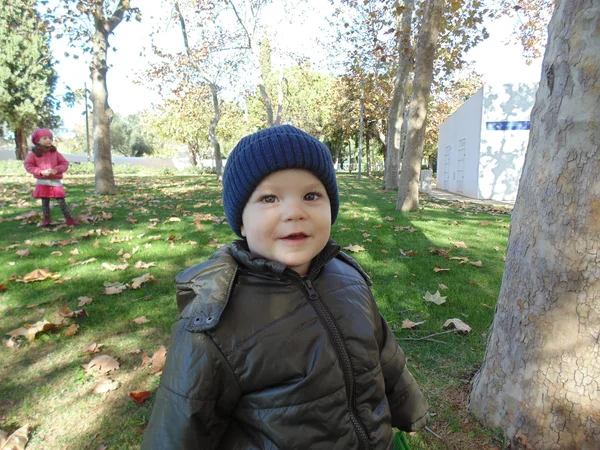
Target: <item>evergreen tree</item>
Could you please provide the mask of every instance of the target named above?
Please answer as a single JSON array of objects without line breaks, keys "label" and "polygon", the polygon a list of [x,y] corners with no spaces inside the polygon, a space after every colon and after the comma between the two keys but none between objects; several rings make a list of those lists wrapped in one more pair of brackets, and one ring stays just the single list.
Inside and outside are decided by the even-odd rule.
[{"label": "evergreen tree", "polygon": [[3,0],[0,4],[0,75],[0,121],[8,123],[8,128],[14,132],[15,138],[17,159],[23,160],[27,152],[28,136],[32,129],[41,126],[54,129],[59,123],[59,117],[53,113],[59,105],[52,95],[57,81],[57,75],[52,65],[52,59],[49,47],[49,35],[46,24],[40,17],[36,9],[36,0]]}]

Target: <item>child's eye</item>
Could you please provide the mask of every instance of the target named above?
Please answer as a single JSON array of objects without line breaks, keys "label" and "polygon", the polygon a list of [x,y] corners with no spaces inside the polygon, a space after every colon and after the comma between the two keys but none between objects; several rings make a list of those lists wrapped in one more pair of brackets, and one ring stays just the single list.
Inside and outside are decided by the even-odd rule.
[{"label": "child's eye", "polygon": [[311,193],[307,193],[304,197],[304,200],[309,201],[314,201],[322,197],[322,196],[320,193],[316,192],[309,192]]},{"label": "child's eye", "polygon": [[272,195],[265,195],[260,198],[260,202],[267,203],[272,203],[276,202],[277,199],[276,196]]}]

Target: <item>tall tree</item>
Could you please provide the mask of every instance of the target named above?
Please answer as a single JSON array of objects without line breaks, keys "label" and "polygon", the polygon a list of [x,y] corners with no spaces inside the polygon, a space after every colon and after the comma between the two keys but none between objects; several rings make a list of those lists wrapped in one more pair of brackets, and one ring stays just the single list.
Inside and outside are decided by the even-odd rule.
[{"label": "tall tree", "polygon": [[30,131],[37,126],[53,128],[59,124],[59,118],[54,112],[58,105],[52,94],[57,80],[57,74],[53,68],[49,44],[50,37],[47,24],[41,18],[36,9],[36,0],[4,0],[0,5],[0,88],[0,121],[6,121],[10,129],[14,132],[16,153],[16,159],[24,160],[28,150],[27,139]]},{"label": "tall tree", "polygon": [[58,36],[67,35],[71,44],[81,47],[86,52],[91,53],[90,73],[91,77],[91,98],[93,106],[92,118],[95,173],[95,190],[98,195],[114,195],[116,191],[111,155],[110,130],[110,123],[113,113],[108,102],[107,78],[108,68],[107,54],[109,47],[109,37],[123,20],[127,21],[134,17],[137,21],[142,19],[138,8],[131,7],[129,0],[60,0],[61,7],[54,12],[54,21],[59,25]]},{"label": "tall tree", "polygon": [[387,123],[386,145],[387,149],[385,164],[385,190],[398,189],[399,172],[402,145],[401,138],[404,119],[409,74],[412,70],[413,52],[411,41],[412,17],[414,10],[414,0],[398,0],[397,10],[402,12],[397,15],[398,28],[399,32],[397,46],[397,70],[392,98],[389,111]]},{"label": "tall tree", "polygon": [[533,110],[529,143],[512,220],[503,281],[482,367],[474,379],[469,405],[473,414],[490,427],[501,427],[515,449],[600,449],[600,422],[598,415],[600,368],[600,269],[598,263],[600,239],[600,37],[599,30],[600,4],[597,0],[558,0],[549,27],[549,38],[542,68],[542,76]]},{"label": "tall tree", "polygon": [[436,46],[438,39],[444,11],[444,0],[431,0],[426,3],[420,34],[417,45],[417,53],[415,65],[415,73],[409,110],[409,116],[404,158],[400,175],[396,209],[403,211],[418,210],[419,204],[419,177],[425,136],[427,113],[433,78],[434,63],[436,55]]}]

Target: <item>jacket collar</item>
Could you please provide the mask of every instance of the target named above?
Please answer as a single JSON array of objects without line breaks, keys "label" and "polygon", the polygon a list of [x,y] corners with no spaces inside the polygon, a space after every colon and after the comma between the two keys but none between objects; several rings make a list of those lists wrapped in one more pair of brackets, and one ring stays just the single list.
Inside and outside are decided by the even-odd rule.
[{"label": "jacket collar", "polygon": [[[237,240],[228,246],[234,259],[242,266],[255,273],[267,275],[273,275],[278,278],[285,278],[291,271],[287,266],[282,263],[271,261],[250,252],[246,239],[242,240]],[[310,265],[307,276],[312,279],[316,277],[324,265],[340,253],[340,246],[335,243],[331,238],[320,253],[314,258]]]}]

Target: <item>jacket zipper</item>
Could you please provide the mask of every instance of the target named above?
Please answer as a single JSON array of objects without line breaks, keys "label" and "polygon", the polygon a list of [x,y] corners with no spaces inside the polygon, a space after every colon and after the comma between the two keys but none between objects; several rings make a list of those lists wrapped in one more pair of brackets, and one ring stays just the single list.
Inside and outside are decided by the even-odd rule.
[{"label": "jacket zipper", "polygon": [[336,352],[341,363],[346,386],[350,418],[356,430],[363,447],[361,448],[370,449],[370,441],[366,430],[359,418],[356,409],[355,389],[354,384],[355,381],[352,369],[351,361],[340,330],[330,311],[320,298],[313,285],[310,279],[302,277],[301,281],[308,294],[309,298],[321,320],[330,333]]}]

